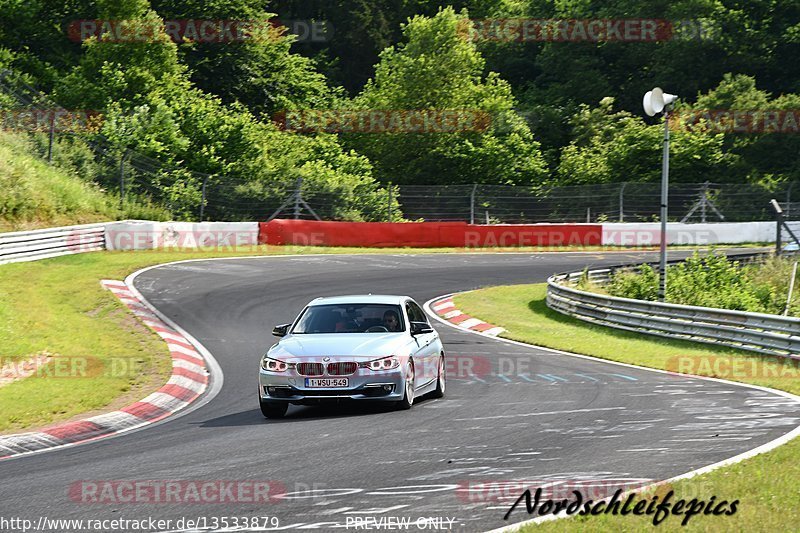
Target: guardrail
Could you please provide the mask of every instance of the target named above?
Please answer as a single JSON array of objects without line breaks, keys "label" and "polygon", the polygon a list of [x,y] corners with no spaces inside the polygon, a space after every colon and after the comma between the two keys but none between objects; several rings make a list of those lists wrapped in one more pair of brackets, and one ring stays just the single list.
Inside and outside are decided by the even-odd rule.
[{"label": "guardrail", "polygon": [[[786,317],[775,315],[647,301],[616,297],[580,290],[574,287],[584,272],[553,275],[548,280],[546,303],[552,310],[589,322],[625,330],[672,338],[696,341],[762,353],[800,359],[800,318]],[[592,270],[586,273],[591,281],[600,284],[608,282],[612,269]]]},{"label": "guardrail", "polygon": [[27,231],[0,233],[0,264],[35,260],[64,255],[101,250],[105,250],[105,231],[106,223],[98,223]]}]

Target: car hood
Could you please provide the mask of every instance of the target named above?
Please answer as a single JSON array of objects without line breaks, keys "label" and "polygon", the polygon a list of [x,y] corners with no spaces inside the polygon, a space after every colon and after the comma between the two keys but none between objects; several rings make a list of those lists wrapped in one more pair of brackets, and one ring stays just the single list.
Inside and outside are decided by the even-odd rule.
[{"label": "car hood", "polygon": [[392,355],[402,355],[408,345],[413,344],[414,340],[406,333],[393,333],[350,334],[346,333],[326,334],[306,334],[294,335],[284,338],[270,350],[270,355],[275,356],[304,357],[327,356],[362,356],[366,359]]}]

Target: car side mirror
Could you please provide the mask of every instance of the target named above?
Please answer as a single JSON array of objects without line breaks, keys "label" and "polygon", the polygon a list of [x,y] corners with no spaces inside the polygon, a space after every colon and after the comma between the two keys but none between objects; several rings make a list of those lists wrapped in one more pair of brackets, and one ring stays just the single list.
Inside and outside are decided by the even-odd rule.
[{"label": "car side mirror", "polygon": [[279,325],[274,327],[272,331],[272,334],[277,337],[283,337],[287,335],[288,329],[291,325],[292,324],[282,324],[284,325]]},{"label": "car side mirror", "polygon": [[424,322],[411,322],[411,335],[416,335],[428,333],[432,333],[434,330],[428,323]]}]

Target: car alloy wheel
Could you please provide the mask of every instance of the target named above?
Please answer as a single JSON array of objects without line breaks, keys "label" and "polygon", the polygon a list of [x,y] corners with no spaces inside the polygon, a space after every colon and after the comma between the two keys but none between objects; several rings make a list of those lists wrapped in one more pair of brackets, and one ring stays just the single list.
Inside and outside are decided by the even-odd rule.
[{"label": "car alloy wheel", "polygon": [[408,370],[405,381],[404,388],[404,398],[398,402],[398,407],[401,409],[409,409],[412,407],[415,397],[415,370],[413,360],[409,360]]}]

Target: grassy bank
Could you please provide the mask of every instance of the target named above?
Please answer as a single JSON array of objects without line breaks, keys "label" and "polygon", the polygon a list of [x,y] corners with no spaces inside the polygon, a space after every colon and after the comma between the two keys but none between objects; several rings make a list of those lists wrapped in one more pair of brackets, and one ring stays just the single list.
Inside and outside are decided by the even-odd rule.
[{"label": "grassy bank", "polygon": [[84,180],[64,168],[48,164],[34,154],[30,139],[25,135],[0,131],[0,231],[22,230],[63,225],[87,223],[126,218],[141,218],[162,220],[169,217],[165,210],[129,201],[124,209],[119,208],[118,199],[107,194],[94,184]]},{"label": "grassy bank", "polygon": [[[508,329],[502,336],[514,340],[621,362],[661,369],[672,369],[673,356],[685,356],[706,358],[724,356],[734,357],[748,363],[764,360],[760,357],[729,349],[718,349],[690,342],[666,340],[589,324],[565,316],[548,309],[545,303],[546,284],[494,287],[455,296],[457,307],[469,314]],[[800,440],[796,439],[772,451],[702,476],[672,484],[677,499],[683,494],[698,498],[741,499],[738,512],[732,517],[694,516],[686,527],[681,527],[678,517],[671,517],[658,526],[659,531],[782,531],[795,529],[800,520],[800,509],[795,505],[800,468],[797,459],[800,454]],[[586,531],[639,531],[653,528],[651,517],[618,517],[604,515],[566,519],[528,527],[525,531],[574,531],[577,526]],[[729,379],[770,387],[800,395],[800,382],[796,379],[773,377],[752,378],[724,376]],[[781,360],[770,360],[777,365],[785,365]],[[710,370],[706,375],[717,377]]]}]

